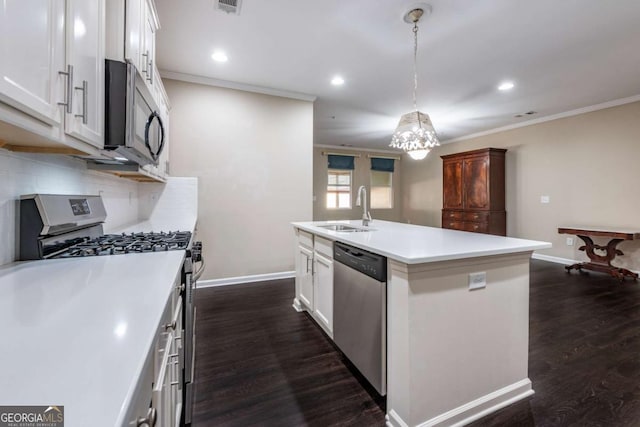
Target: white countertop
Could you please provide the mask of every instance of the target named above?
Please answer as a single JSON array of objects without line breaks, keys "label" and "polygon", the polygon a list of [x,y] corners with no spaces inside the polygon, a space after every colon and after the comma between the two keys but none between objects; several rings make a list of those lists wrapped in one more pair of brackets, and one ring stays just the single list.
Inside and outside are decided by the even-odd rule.
[{"label": "white countertop", "polygon": [[[362,220],[336,221],[294,222],[293,226],[328,239],[345,243],[379,254],[406,264],[415,264],[521,252],[552,248],[552,243],[453,230],[378,220],[374,220],[368,227],[362,227]],[[365,232],[349,232],[331,231],[318,226],[328,224],[346,224],[361,228],[366,228],[372,230]]]},{"label": "white countertop", "polygon": [[[112,426],[121,424],[154,339],[162,314],[182,267],[185,251],[164,252],[19,262],[0,266],[0,323],[4,332],[0,370],[0,405],[64,405],[66,426]],[[197,178],[169,178],[167,183],[153,187],[157,194],[147,220],[109,231],[109,233],[163,231],[195,231],[197,216]]]},{"label": "white countertop", "polygon": [[0,322],[3,326],[2,364],[0,368],[0,401],[1,405],[64,405],[66,426],[119,426],[151,346],[164,309],[185,255],[184,250],[168,252],[119,255],[69,259],[28,261],[0,267]]}]

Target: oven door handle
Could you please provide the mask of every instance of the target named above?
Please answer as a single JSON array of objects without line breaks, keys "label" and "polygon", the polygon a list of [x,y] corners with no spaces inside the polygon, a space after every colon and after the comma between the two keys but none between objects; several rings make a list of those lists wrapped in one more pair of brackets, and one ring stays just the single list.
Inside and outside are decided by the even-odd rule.
[{"label": "oven door handle", "polygon": [[200,267],[198,270],[194,272],[192,276],[192,280],[193,282],[197,282],[200,278],[204,271],[205,267],[205,262],[203,258],[200,262]]}]

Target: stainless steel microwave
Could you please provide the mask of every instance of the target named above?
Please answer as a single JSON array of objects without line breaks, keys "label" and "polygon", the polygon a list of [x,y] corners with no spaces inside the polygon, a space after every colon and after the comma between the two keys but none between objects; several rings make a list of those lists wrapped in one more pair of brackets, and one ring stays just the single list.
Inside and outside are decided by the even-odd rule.
[{"label": "stainless steel microwave", "polygon": [[163,123],[157,105],[145,83],[144,78],[132,63],[112,60],[107,59],[105,63],[105,140],[104,149],[113,150],[121,157],[141,165],[158,164],[158,158],[164,146],[165,134]]}]

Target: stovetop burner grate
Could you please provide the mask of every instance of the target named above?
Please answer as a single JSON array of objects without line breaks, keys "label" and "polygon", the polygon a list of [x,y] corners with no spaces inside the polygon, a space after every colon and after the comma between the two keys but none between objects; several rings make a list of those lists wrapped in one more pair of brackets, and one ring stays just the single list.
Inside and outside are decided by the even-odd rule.
[{"label": "stovetop burner grate", "polygon": [[186,250],[191,239],[191,232],[175,231],[177,232],[108,234],[95,238],[78,238],[56,243],[48,247],[49,253],[55,253],[49,258],[67,258],[93,256],[113,255],[133,253],[160,252],[174,250]]}]

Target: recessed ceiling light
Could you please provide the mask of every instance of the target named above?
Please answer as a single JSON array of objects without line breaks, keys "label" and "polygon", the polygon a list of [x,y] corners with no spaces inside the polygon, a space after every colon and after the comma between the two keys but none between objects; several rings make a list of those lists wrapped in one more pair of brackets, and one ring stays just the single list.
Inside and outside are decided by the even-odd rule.
[{"label": "recessed ceiling light", "polygon": [[228,61],[228,57],[227,56],[224,52],[220,51],[215,51],[211,56],[214,61],[219,62],[226,62]]},{"label": "recessed ceiling light", "polygon": [[331,79],[331,84],[337,86],[342,85],[346,82],[345,81],[341,76],[334,76],[332,80]]},{"label": "recessed ceiling light", "polygon": [[513,89],[515,85],[514,84],[514,83],[510,81],[506,81],[504,82],[503,82],[498,86],[498,90],[503,91],[507,91]]}]

